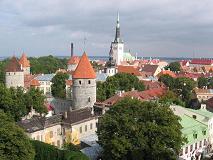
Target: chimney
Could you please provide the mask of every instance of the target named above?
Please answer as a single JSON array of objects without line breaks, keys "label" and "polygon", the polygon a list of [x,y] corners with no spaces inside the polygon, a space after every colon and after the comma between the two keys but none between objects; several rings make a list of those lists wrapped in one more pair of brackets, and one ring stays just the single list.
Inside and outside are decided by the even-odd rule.
[{"label": "chimney", "polygon": [[73,43],[71,43],[71,57],[73,57],[73,53],[74,49]]}]

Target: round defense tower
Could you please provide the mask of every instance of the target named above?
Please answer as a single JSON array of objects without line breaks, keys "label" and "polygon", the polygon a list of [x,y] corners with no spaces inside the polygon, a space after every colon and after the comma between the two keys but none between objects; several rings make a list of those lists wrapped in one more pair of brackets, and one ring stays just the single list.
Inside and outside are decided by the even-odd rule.
[{"label": "round defense tower", "polygon": [[84,53],[81,58],[79,63],[73,75],[72,97],[73,103],[72,102],[73,108],[73,109],[77,109],[89,107],[93,107],[93,106],[96,101],[96,75],[92,67],[86,54],[87,53]]},{"label": "round defense tower", "polygon": [[22,69],[21,70],[21,66],[18,61],[15,57],[11,57],[13,58],[11,59],[6,67],[5,71],[6,73],[5,77],[5,81],[6,87],[10,88],[11,87],[24,87],[24,73]]}]

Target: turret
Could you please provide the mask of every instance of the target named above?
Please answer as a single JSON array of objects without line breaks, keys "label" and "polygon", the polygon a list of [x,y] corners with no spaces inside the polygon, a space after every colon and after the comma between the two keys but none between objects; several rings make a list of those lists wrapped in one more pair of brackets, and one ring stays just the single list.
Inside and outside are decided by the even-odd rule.
[{"label": "turret", "polygon": [[30,62],[27,58],[26,54],[24,53],[23,53],[19,61],[20,64],[22,69],[23,70],[25,75],[30,74]]},{"label": "turret", "polygon": [[91,107],[91,109],[96,101],[96,75],[90,62],[86,54],[87,53],[84,53],[81,58],[76,69],[73,74],[72,79],[73,79],[72,94],[72,98],[73,102],[72,105],[73,109],[78,109],[82,108]]},{"label": "turret", "polygon": [[7,65],[5,70],[6,74],[5,77],[5,81],[6,87],[10,88],[11,87],[24,87],[24,73],[22,69],[20,64],[16,58],[16,57],[13,56]]}]

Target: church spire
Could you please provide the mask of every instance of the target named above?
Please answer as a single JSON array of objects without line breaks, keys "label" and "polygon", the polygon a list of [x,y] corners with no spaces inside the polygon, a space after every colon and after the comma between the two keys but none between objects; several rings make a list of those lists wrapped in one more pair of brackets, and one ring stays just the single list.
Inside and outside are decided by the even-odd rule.
[{"label": "church spire", "polygon": [[118,11],[117,18],[116,31],[116,33],[114,42],[122,42],[120,35],[120,26],[119,17],[119,13]]}]

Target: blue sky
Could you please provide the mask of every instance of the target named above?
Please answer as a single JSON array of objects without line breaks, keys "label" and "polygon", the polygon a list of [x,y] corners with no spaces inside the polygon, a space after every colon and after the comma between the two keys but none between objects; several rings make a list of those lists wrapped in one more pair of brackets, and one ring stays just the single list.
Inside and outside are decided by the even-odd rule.
[{"label": "blue sky", "polygon": [[125,50],[131,50],[131,52],[136,53],[140,56],[149,56],[190,57],[194,56],[199,57],[213,57],[213,1],[211,0],[132,0],[44,0],[0,0],[0,56],[10,56],[14,54],[18,56],[24,51],[29,56],[39,56],[51,54],[65,56],[70,54],[70,42],[74,42],[75,49],[74,50],[76,55],[81,55],[84,49],[83,48],[84,37],[86,37],[86,52],[90,55],[108,55],[111,41],[114,39],[116,18],[118,9],[120,13],[121,32],[122,38],[125,43]]}]

